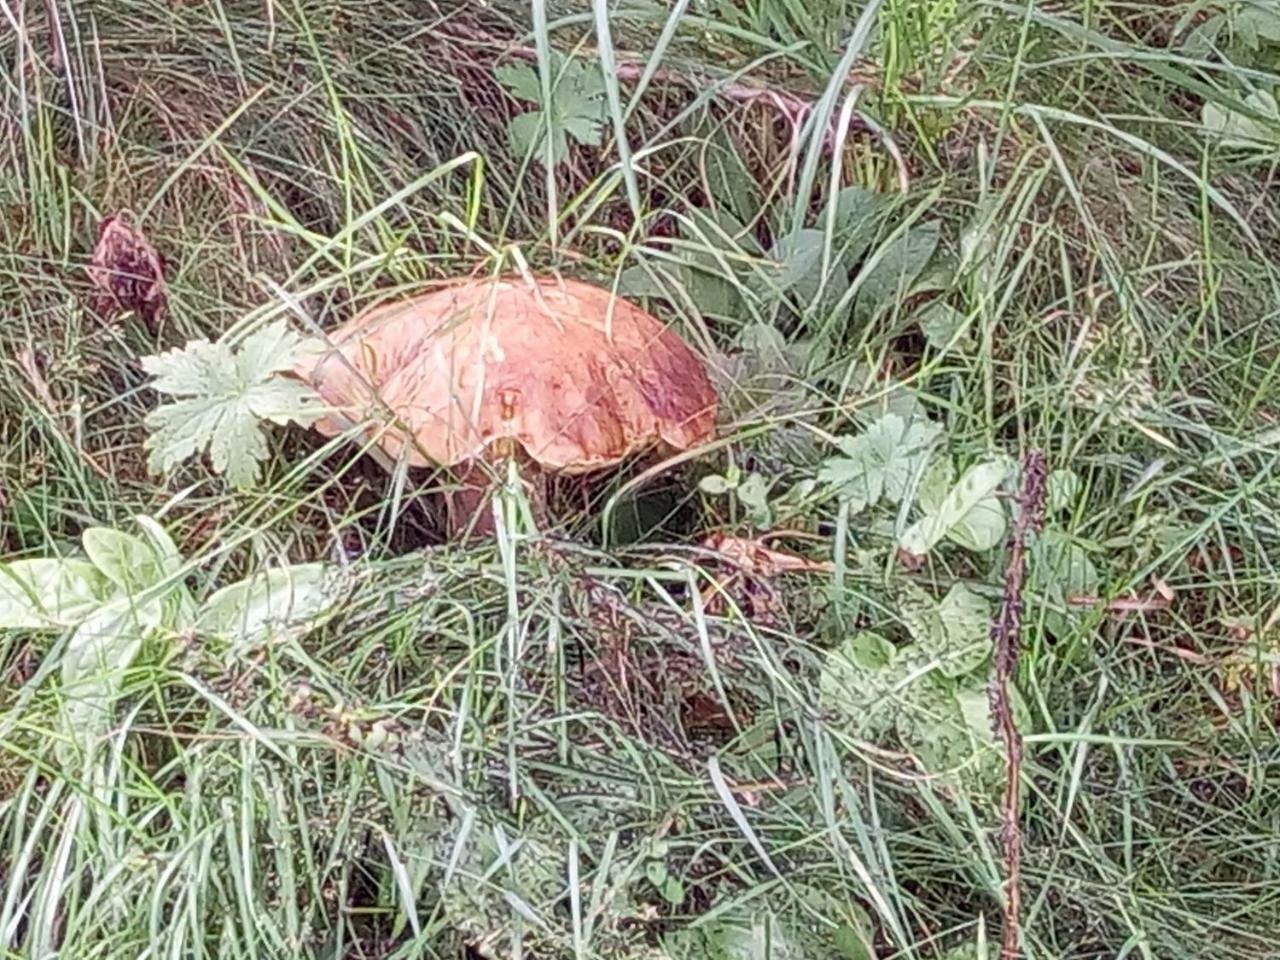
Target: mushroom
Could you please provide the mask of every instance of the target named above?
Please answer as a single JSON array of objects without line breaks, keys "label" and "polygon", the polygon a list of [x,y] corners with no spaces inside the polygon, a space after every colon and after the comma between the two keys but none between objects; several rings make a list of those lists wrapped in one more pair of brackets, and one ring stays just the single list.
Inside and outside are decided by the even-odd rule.
[{"label": "mushroom", "polygon": [[[578,280],[505,276],[451,282],[422,296],[377,307],[331,333],[332,348],[308,359],[294,371],[313,385],[332,412],[314,425],[325,436],[338,436],[358,426],[382,450],[384,467],[401,459],[409,465],[455,468],[464,492],[450,503],[450,529],[465,525],[480,507],[493,460],[514,456],[529,464],[536,505],[540,503],[547,473],[583,474],[602,469],[653,446],[684,452],[714,437],[717,398],[703,363],[680,338],[643,310],[606,290]],[[490,528],[483,515],[476,517],[476,528]]]}]

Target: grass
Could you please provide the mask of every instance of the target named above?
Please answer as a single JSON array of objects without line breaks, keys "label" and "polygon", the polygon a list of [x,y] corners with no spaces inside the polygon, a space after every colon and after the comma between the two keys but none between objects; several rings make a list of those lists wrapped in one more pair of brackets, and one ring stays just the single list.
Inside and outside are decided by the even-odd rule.
[{"label": "grass", "polygon": [[[1280,751],[1276,732],[1280,535],[1280,126],[1249,97],[1280,86],[1280,45],[1250,34],[1249,4],[916,2],[750,0],[668,4],[156,3],[117,0],[97,5],[2,6],[0,113],[0,549],[7,558],[72,553],[84,528],[158,516],[186,561],[182,579],[195,599],[266,567],[320,560],[341,571],[344,601],[321,626],[241,648],[225,638],[160,628],[117,673],[108,722],[87,744],[67,722],[67,634],[0,632],[0,956],[153,957],[982,957],[996,954],[1002,899],[997,807],[980,782],[929,767],[940,747],[899,724],[874,731],[833,707],[831,651],[870,629],[907,651],[909,584],[937,598],[959,584],[994,597],[1004,554],[941,546],[912,571],[893,556],[909,508],[859,512],[806,481],[877,404],[915,398],[960,465],[1037,448],[1080,483],[1048,521],[1063,554],[1035,553],[1018,687],[1025,706],[1023,941],[1028,958],[1274,956],[1280,929]],[[166,478],[146,470],[143,417],[157,404],[137,358],[275,316],[322,329],[386,293],[475,268],[498,257],[629,286],[709,357],[725,399],[724,443],[640,489],[630,472],[553,490],[554,535],[530,532],[515,488],[498,538],[465,545],[444,540],[436,516],[446,476],[383,474],[356,447],[277,427],[263,483],[233,492],[199,460]],[[645,93],[609,73],[598,146],[580,145],[553,171],[513,150],[506,124],[527,106],[506,95],[492,68],[512,49],[644,65]],[[767,616],[729,586],[718,600],[700,540],[717,529],[750,536],[766,521],[746,494],[699,494],[697,478],[733,465],[767,478],[780,543],[836,571],[783,576]],[[100,217],[129,208],[167,262],[170,312],[160,328],[93,313],[85,271]],[[819,231],[812,255],[834,268],[818,286],[784,288],[763,253],[802,226]],[[939,248],[909,298],[874,273],[927,223]],[[1254,146],[1228,146],[1204,123],[1206,105],[1258,123]],[[846,230],[824,216],[833,193],[854,185],[879,195]],[[772,101],[727,95],[731,84],[773,86],[816,106],[795,124]],[[919,312],[930,297],[949,306],[944,335],[924,336]],[[1173,602],[1109,614],[1104,603],[1160,590]],[[1099,603],[1067,606],[1090,569]]]}]

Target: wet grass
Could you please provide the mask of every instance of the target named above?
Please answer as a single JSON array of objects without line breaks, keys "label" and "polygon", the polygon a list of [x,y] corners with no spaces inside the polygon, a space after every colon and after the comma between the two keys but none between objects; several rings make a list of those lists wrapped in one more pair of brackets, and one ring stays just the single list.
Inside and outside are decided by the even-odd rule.
[{"label": "wet grass", "polygon": [[[1280,84],[1280,49],[1239,5],[1184,4],[885,2],[859,26],[863,3],[762,0],[656,5],[193,4],[111,3],[6,9],[0,117],[0,545],[7,558],[72,552],[84,528],[158,516],[189,563],[186,585],[197,598],[265,566],[323,560],[342,572],[346,602],[321,628],[241,650],[193,633],[157,631],[126,668],[106,733],[79,752],[58,678],[69,635],[0,632],[0,956],[313,957],[967,957],[994,955],[1001,915],[998,812],[990,797],[921,773],[910,742],[865,738],[829,710],[822,692],[828,653],[858,628],[897,629],[896,593],[907,580],[933,591],[997,585],[1002,558],[944,549],[910,572],[876,538],[901,518],[853,514],[829,496],[781,506],[789,547],[836,570],[783,576],[768,618],[735,593],[719,604],[700,541],[715,530],[752,534],[749,504],[698,492],[697,477],[733,462],[785,490],[817,475],[828,435],[845,433],[891,372],[927,409],[960,461],[1038,448],[1081,487],[1050,521],[1097,569],[1097,603],[1066,607],[1066,583],[1033,589],[1018,687],[1027,706],[1022,920],[1027,957],[1274,956],[1280,900],[1280,751],[1276,737],[1280,516],[1280,126],[1248,99]],[[726,394],[725,444],[634,493],[638,470],[553,490],[555,529],[530,531],[514,487],[496,540],[447,543],[437,520],[443,475],[383,473],[354,447],[277,427],[263,483],[234,492],[198,460],[167,478],[146,470],[143,419],[157,402],[137,359],[269,314],[325,329],[386,293],[513,256],[604,283],[646,264],[651,304],[708,357]],[[496,63],[546,61],[552,48],[652,74],[643,96],[630,79],[608,84],[601,145],[577,145],[554,172],[513,150],[506,124],[524,108],[495,79]],[[818,220],[831,190],[852,184],[880,194],[856,241],[825,234],[820,256],[861,245],[848,298],[771,297],[750,277],[770,243]],[[168,312],[160,326],[94,313],[85,270],[101,217],[128,208],[167,262]],[[929,294],[955,311],[942,342],[920,332],[921,296],[857,301],[872,264],[912,225],[936,221],[943,272]],[[795,365],[782,376],[741,360],[759,324],[782,331]],[[1206,105],[1253,119],[1257,143],[1225,146],[1204,121]],[[751,84],[815,105],[809,125],[770,98],[740,95]],[[1107,601],[1161,596],[1173,602],[1108,613]]]}]

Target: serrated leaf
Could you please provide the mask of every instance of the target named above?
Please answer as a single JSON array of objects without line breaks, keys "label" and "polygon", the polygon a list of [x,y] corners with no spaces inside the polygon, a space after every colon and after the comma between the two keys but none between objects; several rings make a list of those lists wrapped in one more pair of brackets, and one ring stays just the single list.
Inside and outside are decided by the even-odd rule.
[{"label": "serrated leaf", "polygon": [[899,502],[919,472],[941,432],[941,427],[922,419],[905,420],[897,414],[888,413],[869,425],[860,435],[840,438],[839,447],[846,456],[827,460],[819,471],[818,480],[837,486],[842,497],[846,499],[858,510],[873,506],[883,497],[893,502]]},{"label": "serrated leaf", "polygon": [[569,116],[562,121],[561,126],[565,133],[581,144],[591,146],[599,146],[603,140],[603,125],[599,118],[594,118],[578,116]]},{"label": "serrated leaf", "polygon": [[61,628],[81,621],[99,607],[110,594],[112,585],[91,562],[76,559],[34,558],[13,561],[0,565],[0,629],[44,630]]},{"label": "serrated leaf", "polygon": [[184,348],[171,350],[161,354],[141,357],[140,365],[153,379],[150,385],[157,392],[177,396],[192,396],[230,392],[236,388],[236,370],[226,346],[201,339],[188,341]]},{"label": "serrated leaf", "polygon": [[328,582],[328,569],[323,563],[310,563],[270,569],[218,590],[200,605],[196,619],[196,628],[199,632],[224,637],[241,648],[259,645],[270,637],[273,627],[280,625],[310,627],[328,610],[335,599]]},{"label": "serrated leaf", "polygon": [[182,349],[143,359],[143,366],[155,379],[153,385],[158,391],[182,398],[153,410],[145,421],[151,433],[146,442],[150,468],[157,473],[167,472],[192,456],[208,449],[214,470],[240,488],[255,483],[268,448],[261,427],[262,421],[281,423],[294,421],[307,426],[320,416],[320,399],[310,387],[280,375],[319,347],[318,342],[302,338],[280,320],[248,336],[235,351],[228,344],[194,341]]},{"label": "serrated leaf", "polygon": [[968,469],[934,511],[928,512],[904,533],[899,544],[901,549],[917,556],[924,556],[944,538],[950,538],[969,549],[980,551],[991,549],[1003,539],[1006,529],[1004,507],[994,495],[1009,474],[1007,460],[980,463]]},{"label": "serrated leaf", "polygon": [[540,103],[542,96],[540,79],[536,70],[527,64],[507,64],[493,68],[494,77],[515,97],[532,103]]},{"label": "serrated leaf", "polygon": [[940,229],[938,223],[930,222],[910,229],[890,242],[882,256],[863,276],[859,285],[855,313],[862,320],[868,319],[880,310],[898,303],[912,288],[913,282],[921,274],[936,250],[939,241]]},{"label": "serrated leaf", "polygon": [[551,135],[551,165],[558,165],[568,156],[569,136],[581,144],[595,146],[602,142],[603,126],[607,108],[603,78],[596,67],[553,54],[551,67],[553,75],[549,102],[544,102],[540,78],[533,68],[523,65],[512,65],[495,70],[498,80],[517,98],[537,104],[539,108],[513,117],[508,125],[508,136],[514,153],[521,157],[528,155],[544,161],[544,136]]}]

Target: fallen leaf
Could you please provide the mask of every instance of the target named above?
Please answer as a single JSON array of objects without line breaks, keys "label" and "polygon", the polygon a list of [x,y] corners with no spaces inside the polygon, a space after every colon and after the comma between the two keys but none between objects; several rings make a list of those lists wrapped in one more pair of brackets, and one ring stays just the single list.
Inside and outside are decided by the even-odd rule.
[{"label": "fallen leaf", "polygon": [[136,313],[151,332],[156,333],[167,306],[167,292],[164,279],[164,260],[140,229],[131,224],[132,215],[126,210],[103,220],[87,272],[97,294],[96,310],[107,321],[123,310]]},{"label": "fallen leaf", "polygon": [[706,537],[702,544],[703,548],[716,552],[745,573],[768,578],[787,572],[829,572],[833,569],[830,563],[815,561],[798,555],[770,549],[764,546],[760,540],[717,533]]}]

